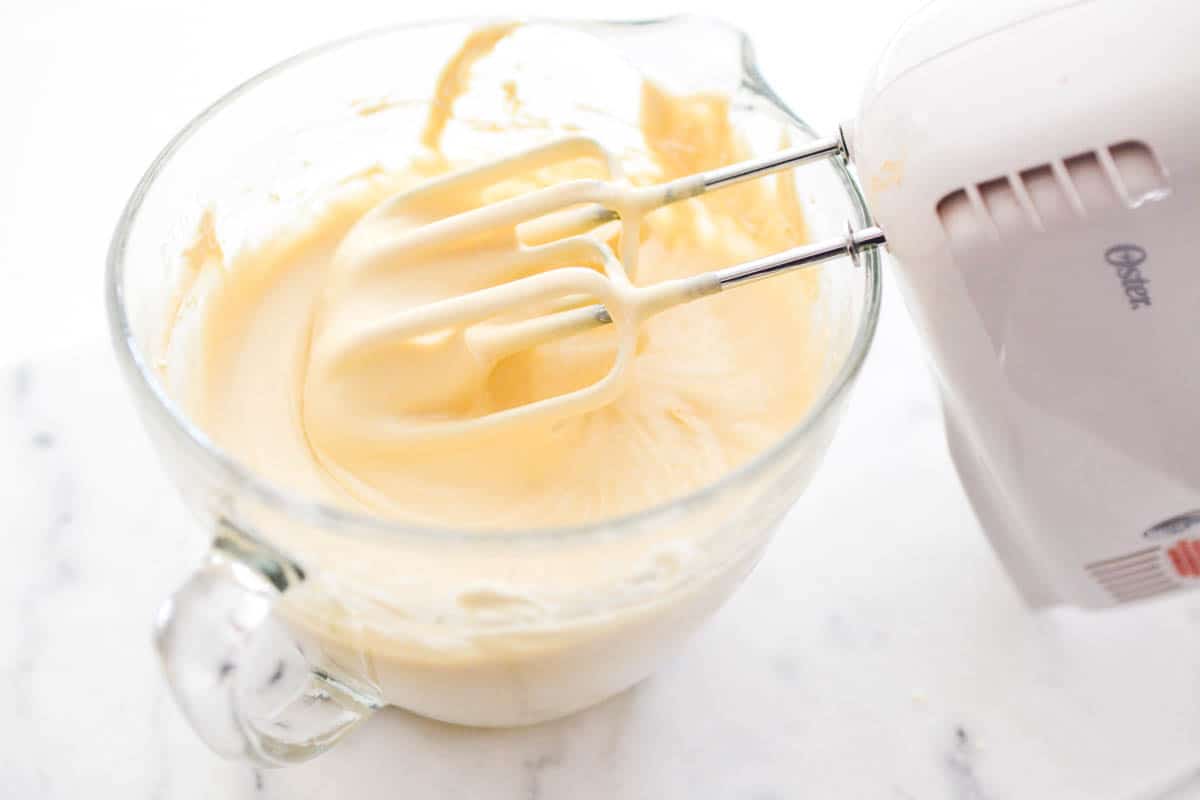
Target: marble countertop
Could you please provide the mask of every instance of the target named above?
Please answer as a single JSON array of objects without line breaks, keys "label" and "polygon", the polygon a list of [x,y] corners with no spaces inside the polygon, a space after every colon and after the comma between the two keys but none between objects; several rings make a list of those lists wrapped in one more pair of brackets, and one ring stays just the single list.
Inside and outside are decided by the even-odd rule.
[{"label": "marble countertop", "polygon": [[606,704],[563,721],[522,730],[484,731],[449,727],[391,709],[379,714],[330,753],[298,768],[263,772],[215,758],[192,735],[167,694],[148,640],[152,612],[198,560],[205,543],[158,468],[103,341],[20,363],[0,374],[0,520],[6,545],[0,564],[0,670],[9,689],[0,701],[0,795],[16,798],[397,798],[485,797],[506,800],[669,798],[772,800],[796,798],[1176,800],[1200,795],[1200,594],[1103,614],[1069,611],[1034,613],[1024,608],[974,521],[946,454],[934,393],[902,305],[890,290],[877,342],[831,452],[811,489],[785,520],[762,563],[737,595],[675,660],[648,682]]},{"label": "marble countertop", "polygon": [[[111,227],[141,168],[184,120],[236,81],[306,45],[396,19],[397,5],[376,0],[346,0],[306,15],[284,0],[211,0],[202,6],[135,0],[48,0],[0,9],[0,74],[19,76],[4,93],[12,114],[0,128],[0,256],[6,283],[0,301],[0,638],[0,798],[130,800],[363,798],[546,800],[877,798],[888,800],[1184,800],[1200,794],[1200,592],[1105,614],[1026,610],[977,526],[947,456],[935,394],[903,305],[889,286],[877,341],[823,470],[781,526],[763,561],[736,596],[672,663],[643,685],[597,708],[560,722],[515,731],[460,730],[389,709],[375,716],[334,751],[297,769],[263,772],[218,759],[194,738],[169,698],[150,645],[150,624],[157,606],[199,560],[206,544],[158,467],[119,380],[103,328],[98,269]],[[765,73],[823,130],[849,113],[873,55],[916,0],[845,0],[833,5],[697,0],[689,10],[735,18],[758,41]],[[640,17],[676,10],[670,0],[610,0],[607,17]],[[442,0],[439,15],[494,11],[479,0]],[[569,13],[552,0],[523,0],[511,13]],[[791,43],[801,24],[827,32],[800,49]]]}]

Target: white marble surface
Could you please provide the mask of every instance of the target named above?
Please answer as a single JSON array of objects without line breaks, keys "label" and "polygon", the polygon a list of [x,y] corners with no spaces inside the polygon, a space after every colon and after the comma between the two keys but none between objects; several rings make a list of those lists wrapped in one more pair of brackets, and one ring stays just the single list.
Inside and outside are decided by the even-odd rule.
[{"label": "white marble surface", "polygon": [[[216,759],[193,737],[168,698],[148,641],[154,608],[198,560],[205,544],[159,471],[118,380],[102,328],[98,270],[109,231],[129,188],[157,148],[194,111],[243,76],[316,41],[398,18],[398,6],[378,0],[346,0],[302,16],[285,0],[177,5],[149,0],[47,0],[0,6],[0,80],[11,116],[0,128],[0,256],[6,283],[0,302],[0,639],[0,798],[179,800],[187,798],[495,798],[499,800],[877,798],[896,800],[1180,800],[1200,793],[1200,594],[1101,615],[1067,611],[1036,614],[1024,608],[978,529],[947,459],[931,384],[902,306],[889,290],[877,344],[824,470],[784,524],[761,565],[733,600],[673,663],[635,691],[564,722],[504,733],[454,729],[390,710],[375,717],[334,752],[296,769],[263,773]],[[734,18],[758,38],[766,73],[823,129],[847,115],[872,53],[913,2],[842,0],[837,5],[702,1],[688,8]],[[655,15],[676,6],[654,0],[617,0],[603,9],[610,17]],[[514,13],[575,13],[547,0],[506,5]],[[440,14],[478,13],[482,0],[443,0]],[[803,48],[789,46],[806,25],[823,32]]]},{"label": "white marble surface", "polygon": [[891,295],[878,341],[830,457],[812,488],[786,520],[760,567],[734,599],[677,659],[649,682],[605,705],[562,722],[524,730],[492,732],[451,728],[392,710],[376,716],[332,753],[299,768],[262,773],[214,758],[194,738],[167,696],[148,642],[152,610],[197,560],[204,544],[154,462],[103,341],[21,364],[0,374],[0,519],[6,546],[0,562],[0,671],[8,688],[0,702],[0,796],[17,798],[443,798],[747,798],[814,798],[1137,800],[1200,797],[1200,594],[1102,615],[1065,611],[1035,614],[1023,607],[973,520],[945,453],[934,396],[901,304]]}]

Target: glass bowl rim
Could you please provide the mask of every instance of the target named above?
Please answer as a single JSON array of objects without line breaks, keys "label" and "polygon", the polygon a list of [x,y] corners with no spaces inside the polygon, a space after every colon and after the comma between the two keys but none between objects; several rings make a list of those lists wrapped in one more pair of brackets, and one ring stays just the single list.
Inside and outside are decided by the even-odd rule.
[{"label": "glass bowl rim", "polygon": [[[613,534],[621,529],[633,529],[695,509],[726,490],[750,482],[799,444],[848,391],[861,369],[877,328],[881,293],[881,259],[877,248],[863,254],[857,268],[865,271],[863,307],[851,347],[834,379],[801,419],[775,443],[719,479],[679,497],[632,513],[577,525],[520,529],[459,529],[405,521],[351,510],[316,500],[274,483],[225,451],[189,419],[186,413],[169,395],[138,347],[125,302],[123,281],[127,243],[146,196],[165,167],[202,126],[248,92],[293,67],[362,41],[403,32],[453,25],[482,25],[508,21],[567,26],[582,29],[664,26],[698,18],[694,15],[676,15],[642,20],[588,20],[545,18],[462,17],[424,20],[377,27],[312,47],[281,61],[241,83],[199,113],[167,143],[142,176],[121,213],[106,256],[105,293],[109,332],[120,364],[139,399],[147,401],[144,408],[184,436],[187,447],[216,468],[227,482],[256,501],[307,524],[338,533],[407,536],[448,541],[560,540]],[[748,87],[775,105],[791,123],[812,137],[816,135],[769,86],[758,69],[749,37],[738,29],[716,20],[701,18],[729,31],[740,44],[742,67]],[[872,222],[862,192],[843,161],[831,161],[863,226]]]}]

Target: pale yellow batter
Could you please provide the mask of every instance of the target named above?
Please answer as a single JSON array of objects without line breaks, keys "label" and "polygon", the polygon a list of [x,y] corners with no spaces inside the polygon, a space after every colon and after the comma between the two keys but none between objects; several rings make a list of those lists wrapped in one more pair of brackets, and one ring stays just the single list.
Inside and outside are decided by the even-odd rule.
[{"label": "pale yellow batter", "polygon": [[[479,272],[388,263],[384,258],[367,270],[346,269],[346,235],[372,208],[396,193],[462,167],[443,156],[438,145],[459,95],[469,90],[471,69],[510,29],[493,27],[475,35],[443,72],[430,118],[408,168],[352,181],[313,215],[259,247],[227,258],[212,246],[204,230],[190,255],[209,271],[198,383],[188,409],[220,446],[282,485],[348,508],[444,526],[522,528],[587,522],[637,511],[709,484],[772,443],[803,417],[821,383],[810,348],[818,347],[809,315],[818,291],[815,275],[797,274],[675,308],[642,324],[629,376],[612,402],[579,415],[470,439],[417,446],[352,436],[348,430],[410,418],[466,419],[577,388],[603,374],[613,359],[615,333],[605,328],[504,358],[468,394],[416,405],[406,387],[422,385],[431,363],[408,360],[404,349],[377,348],[350,363],[322,360],[330,345],[393,312],[477,286]],[[807,237],[792,178],[783,174],[682,202],[649,214],[642,225],[635,283],[644,285],[734,264],[794,246]],[[668,180],[749,157],[731,125],[725,97],[672,95],[647,83],[642,98],[641,126],[647,158],[630,177],[635,186]],[[572,178],[606,176],[601,161],[585,156],[488,189],[477,199],[491,202]],[[436,219],[450,209],[431,203],[410,212],[406,224]],[[462,248],[472,271],[486,262],[486,241]],[[359,229],[354,247],[371,244]]]},{"label": "pale yellow batter", "polygon": [[[514,32],[509,26],[481,29],[445,66],[432,97],[429,119],[414,134],[408,166],[359,172],[258,246],[230,252],[220,246],[219,225],[208,214],[184,257],[186,279],[170,315],[163,360],[166,383],[216,443],[260,474],[304,496],[394,519],[479,529],[523,529],[604,520],[662,503],[713,482],[776,441],[803,417],[828,380],[818,275],[800,272],[672,308],[636,328],[636,348],[619,391],[584,412],[473,436],[415,442],[393,435],[398,426],[469,420],[578,387],[604,373],[615,356],[617,331],[605,327],[516,354],[450,392],[438,356],[445,342],[437,336],[372,345],[371,331],[395,314],[523,273],[498,255],[512,241],[471,239],[423,257],[370,255],[394,223],[407,226],[574,178],[610,176],[615,167],[592,153],[495,186],[473,185],[442,202],[428,196],[391,217],[376,210],[397,193],[471,165],[448,156],[444,143],[469,123],[455,115],[489,53]],[[791,486],[760,479],[686,508],[592,531],[514,537],[366,531],[322,523],[249,500],[231,515],[238,526],[302,562],[307,580],[284,595],[278,609],[315,665],[381,700],[439,719],[473,725],[520,725],[550,719],[593,704],[640,681],[726,598],[760,554],[768,524],[785,508]],[[677,203],[645,215],[635,240],[617,241],[611,224],[596,241],[638,259],[627,271],[639,287],[719,268],[795,246],[808,237],[791,176],[782,174]],[[738,136],[723,95],[676,96],[645,83],[635,148],[622,143],[622,164],[634,186],[644,187],[754,156]],[[494,89],[516,128],[529,128],[519,75]],[[820,446],[787,462],[790,473],[818,458]],[[472,130],[485,137],[506,135],[492,119]],[[584,254],[554,266],[599,267]],[[372,118],[387,105],[376,103],[357,108]]]}]

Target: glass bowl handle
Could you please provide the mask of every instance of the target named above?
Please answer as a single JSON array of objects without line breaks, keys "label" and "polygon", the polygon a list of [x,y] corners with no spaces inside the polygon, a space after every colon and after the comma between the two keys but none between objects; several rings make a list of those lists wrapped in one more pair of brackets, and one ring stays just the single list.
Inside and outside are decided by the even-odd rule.
[{"label": "glass bowl handle", "polygon": [[188,721],[209,747],[219,754],[273,767],[304,761],[326,750],[375,711],[382,703],[356,686],[313,668],[302,646],[271,613],[280,596],[305,581],[305,571],[293,561],[269,549],[226,523],[221,524],[204,564],[162,605],[155,628],[155,642],[171,691]]}]

